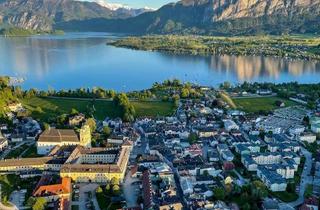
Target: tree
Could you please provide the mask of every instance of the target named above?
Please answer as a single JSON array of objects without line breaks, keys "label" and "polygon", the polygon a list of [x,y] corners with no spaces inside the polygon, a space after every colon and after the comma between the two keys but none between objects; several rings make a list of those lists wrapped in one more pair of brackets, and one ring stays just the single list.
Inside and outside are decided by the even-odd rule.
[{"label": "tree", "polygon": [[105,188],[107,192],[109,192],[111,188],[110,184],[107,184]]},{"label": "tree", "polygon": [[110,182],[111,185],[117,185],[121,182],[118,181],[120,180],[118,179],[114,177],[113,177]]},{"label": "tree", "polygon": [[198,139],[198,137],[196,133],[191,133],[188,138],[189,143],[192,144],[196,143]]},{"label": "tree", "polygon": [[72,108],[70,113],[71,115],[75,115],[79,113],[78,110],[77,110],[74,108]]},{"label": "tree", "polygon": [[115,106],[117,106],[120,108],[122,119],[127,122],[130,122],[134,120],[134,117],[136,113],[135,110],[134,106],[131,104],[126,94],[124,93],[120,93],[122,94],[118,94],[114,99]]},{"label": "tree", "polygon": [[120,193],[120,186],[118,185],[113,185],[112,190],[113,194],[115,195],[119,195]]},{"label": "tree", "polygon": [[44,210],[46,208],[47,202],[45,198],[39,197],[40,198],[36,198],[36,200],[32,208],[34,210]]},{"label": "tree", "polygon": [[174,106],[176,107],[180,106],[179,105],[180,98],[179,95],[174,95],[173,94],[172,99],[174,103]]},{"label": "tree", "polygon": [[44,130],[48,130],[50,127],[50,125],[49,124],[44,122],[43,125]]},{"label": "tree", "polygon": [[103,129],[103,134],[107,137],[109,137],[111,133],[111,129],[107,126],[104,126]]},{"label": "tree", "polygon": [[37,106],[35,110],[36,112],[40,114],[41,113],[43,113],[43,111],[41,107],[39,106]]},{"label": "tree", "polygon": [[183,88],[181,91],[181,97],[183,98],[185,98],[189,97],[190,92],[189,91],[187,88]]},{"label": "tree", "polygon": [[308,184],[306,188],[304,193],[304,197],[307,198],[311,197],[313,192],[313,186],[310,184]]},{"label": "tree", "polygon": [[219,86],[221,87],[221,88],[226,90],[230,88],[231,88],[231,86],[230,82],[226,82],[228,81],[225,82]]},{"label": "tree", "polygon": [[102,193],[103,191],[100,185],[96,190],[96,193]]},{"label": "tree", "polygon": [[254,198],[259,199],[267,197],[268,193],[267,186],[266,188],[265,184],[260,181],[254,181],[251,185],[251,193],[253,197],[254,195]]},{"label": "tree", "polygon": [[89,120],[88,118],[85,124],[89,126],[92,134],[96,129],[96,123],[94,119],[93,118],[89,118]]},{"label": "tree", "polygon": [[214,197],[218,200],[224,200],[225,198],[225,190],[221,187],[216,187],[218,188],[214,188],[213,193],[214,191]]}]

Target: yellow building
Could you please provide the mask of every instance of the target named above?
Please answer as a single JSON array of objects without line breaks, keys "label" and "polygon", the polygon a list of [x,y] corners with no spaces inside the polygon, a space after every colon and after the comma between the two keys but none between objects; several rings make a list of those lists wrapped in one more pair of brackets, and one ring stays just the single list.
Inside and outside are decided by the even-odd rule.
[{"label": "yellow building", "polygon": [[[59,147],[61,146],[56,146],[52,151],[49,156],[45,157],[33,158],[11,159],[0,160],[0,172],[22,172],[39,170],[44,171],[60,171],[60,175],[62,178],[67,177],[71,178],[74,182],[90,182],[105,183],[109,181],[113,178],[115,178],[121,182],[124,179],[131,150],[132,150],[132,143],[126,141],[121,147],[105,148],[89,148],[77,145],[77,147],[69,146]],[[66,151],[70,150],[71,154]]]},{"label": "yellow building", "polygon": [[95,148],[87,149],[82,147],[78,147],[75,149],[61,169],[60,174],[61,177],[70,177],[73,181],[78,182],[90,182],[105,183],[109,181],[113,178],[117,178],[121,182],[124,178],[132,146],[127,143],[120,148]]},{"label": "yellow building", "polygon": [[39,158],[33,158],[13,159],[9,159],[1,160],[0,163],[0,171],[5,172],[17,172],[22,171],[41,170],[45,170],[45,164],[51,160],[52,160],[53,157],[43,157]]}]

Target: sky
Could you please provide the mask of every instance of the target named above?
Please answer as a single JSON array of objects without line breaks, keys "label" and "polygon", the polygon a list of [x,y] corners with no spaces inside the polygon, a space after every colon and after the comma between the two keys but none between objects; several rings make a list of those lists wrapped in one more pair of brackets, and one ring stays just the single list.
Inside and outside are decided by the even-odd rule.
[{"label": "sky", "polygon": [[[159,8],[164,5],[171,2],[175,2],[178,0],[103,0],[109,3],[118,3],[127,5],[134,8],[139,8],[146,7],[155,8],[155,9]],[[93,1],[95,0],[90,0]]]}]

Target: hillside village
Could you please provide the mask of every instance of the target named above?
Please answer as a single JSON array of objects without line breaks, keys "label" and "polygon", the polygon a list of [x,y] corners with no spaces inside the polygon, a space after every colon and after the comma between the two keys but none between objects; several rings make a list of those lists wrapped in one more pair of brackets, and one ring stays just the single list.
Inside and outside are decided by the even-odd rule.
[{"label": "hillside village", "polygon": [[30,207],[34,209],[170,209],[295,209],[318,209],[320,190],[320,171],[319,146],[318,142],[320,133],[320,101],[318,100],[314,108],[307,106],[301,95],[291,99],[295,104],[289,107],[287,101],[278,99],[275,103],[275,109],[267,113],[248,113],[240,109],[236,109],[225,96],[234,94],[243,99],[273,97],[277,94],[271,90],[260,89],[254,93],[234,92],[205,87],[197,87],[203,93],[196,97],[184,97],[179,99],[174,114],[169,116],[137,117],[132,122],[119,118],[110,118],[106,116],[105,120],[98,120],[76,111],[69,115],[63,125],[48,124],[35,119],[30,116],[22,116],[17,113],[27,110],[23,103],[13,102],[7,106],[9,121],[0,125],[0,163],[1,205],[8,209]]}]

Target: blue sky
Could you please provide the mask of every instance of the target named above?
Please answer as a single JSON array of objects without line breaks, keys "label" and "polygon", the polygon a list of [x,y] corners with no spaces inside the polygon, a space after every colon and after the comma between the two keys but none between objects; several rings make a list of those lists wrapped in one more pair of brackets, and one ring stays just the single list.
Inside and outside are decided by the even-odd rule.
[{"label": "blue sky", "polygon": [[[131,7],[138,8],[144,7],[159,8],[164,5],[171,2],[175,2],[178,0],[105,0],[106,2],[111,3],[119,3],[127,5]],[[93,1],[95,0],[90,0]]]}]

